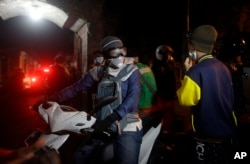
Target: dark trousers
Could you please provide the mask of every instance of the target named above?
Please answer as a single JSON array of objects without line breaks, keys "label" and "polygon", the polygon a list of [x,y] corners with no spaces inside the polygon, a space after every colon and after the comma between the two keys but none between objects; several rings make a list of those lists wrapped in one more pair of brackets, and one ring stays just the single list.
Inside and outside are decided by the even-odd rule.
[{"label": "dark trousers", "polygon": [[207,139],[195,138],[194,141],[195,150],[195,154],[196,158],[195,159],[197,164],[232,164],[234,156],[233,153],[235,149],[233,148],[235,148],[234,144],[232,140],[225,140]]}]

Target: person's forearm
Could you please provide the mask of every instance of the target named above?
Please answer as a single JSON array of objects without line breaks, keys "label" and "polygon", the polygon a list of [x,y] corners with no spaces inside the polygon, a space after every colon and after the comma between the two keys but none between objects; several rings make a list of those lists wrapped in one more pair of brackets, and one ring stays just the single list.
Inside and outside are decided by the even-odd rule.
[{"label": "person's forearm", "polygon": [[92,87],[94,83],[94,79],[89,75],[88,74],[78,81],[72,85],[68,87],[64,88],[64,89],[57,93],[58,99],[59,97],[59,102],[61,102],[67,100],[76,96],[77,96],[77,94]]}]

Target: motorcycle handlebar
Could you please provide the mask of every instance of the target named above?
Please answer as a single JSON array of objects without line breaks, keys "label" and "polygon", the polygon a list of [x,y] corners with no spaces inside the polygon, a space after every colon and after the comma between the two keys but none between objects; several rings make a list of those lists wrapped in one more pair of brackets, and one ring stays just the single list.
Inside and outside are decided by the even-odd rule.
[{"label": "motorcycle handlebar", "polygon": [[51,107],[53,105],[50,104],[46,101],[42,103],[42,107],[45,109],[47,109]]}]

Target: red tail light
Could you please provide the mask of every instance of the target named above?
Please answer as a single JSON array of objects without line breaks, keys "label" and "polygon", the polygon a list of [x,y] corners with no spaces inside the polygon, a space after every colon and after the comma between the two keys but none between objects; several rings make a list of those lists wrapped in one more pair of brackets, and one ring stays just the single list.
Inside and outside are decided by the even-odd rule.
[{"label": "red tail light", "polygon": [[48,73],[50,70],[47,68],[46,67],[43,71],[45,72],[43,73]]},{"label": "red tail light", "polygon": [[36,82],[37,81],[36,77],[32,77],[31,80],[32,82]]}]

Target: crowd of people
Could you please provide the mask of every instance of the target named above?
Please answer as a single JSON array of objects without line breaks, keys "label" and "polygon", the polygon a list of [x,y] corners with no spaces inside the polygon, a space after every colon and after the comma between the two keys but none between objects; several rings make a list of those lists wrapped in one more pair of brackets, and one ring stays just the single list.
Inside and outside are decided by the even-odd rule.
[{"label": "crowd of people", "polygon": [[[235,89],[233,86],[234,82],[232,78],[232,74],[225,63],[217,58],[213,54],[214,46],[217,40],[218,33],[215,27],[210,25],[200,25],[187,37],[188,54],[183,63],[185,73],[184,74],[180,88],[176,88],[176,77],[174,73],[174,51],[171,46],[162,44],[155,48],[155,54],[150,64],[141,62],[141,54],[134,54],[130,55],[122,40],[116,36],[107,36],[102,39],[100,43],[100,50],[93,52],[93,58],[94,60],[86,74],[77,80],[71,81],[70,74],[66,68],[62,64],[66,59],[60,54],[55,57],[55,63],[51,68],[56,72],[62,74],[63,79],[58,78],[49,79],[48,84],[50,90],[48,100],[60,103],[64,102],[76,96],[83,91],[87,91],[94,88],[95,94],[90,98],[99,99],[108,96],[118,96],[115,101],[105,106],[95,114],[97,120],[91,144],[83,145],[79,144],[79,147],[74,154],[74,163],[88,163],[90,159],[90,155],[97,146],[105,142],[101,137],[104,130],[108,130],[114,136],[111,138],[114,148],[114,153],[115,163],[120,164],[137,164],[142,140],[143,129],[142,118],[155,113],[161,114],[163,122],[162,131],[174,138],[175,129],[175,107],[174,102],[178,101],[179,105],[189,107],[191,112],[193,136],[194,143],[193,148],[195,159],[194,163],[221,163],[230,164],[233,159],[233,154],[238,145],[237,136],[237,117],[235,114]],[[104,85],[109,81],[109,85]],[[114,83],[115,81],[116,85],[110,85]]]}]

